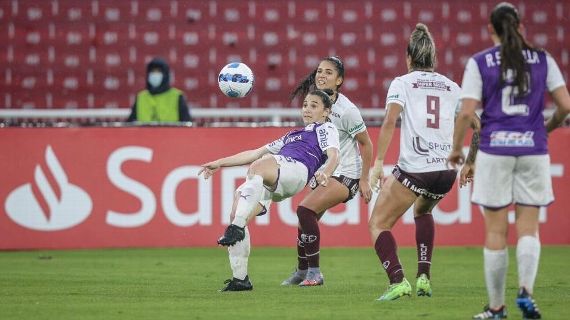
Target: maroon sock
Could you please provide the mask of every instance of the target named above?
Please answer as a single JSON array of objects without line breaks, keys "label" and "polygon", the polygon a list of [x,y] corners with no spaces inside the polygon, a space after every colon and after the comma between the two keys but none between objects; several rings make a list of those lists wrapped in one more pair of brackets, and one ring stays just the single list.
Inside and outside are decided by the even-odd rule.
[{"label": "maroon sock", "polygon": [[425,214],[415,218],[416,232],[416,242],[417,248],[418,266],[417,277],[419,277],[422,273],[427,275],[428,279],[430,278],[430,273],[431,261],[434,243],[434,236],[435,230],[433,216],[430,214]]},{"label": "maroon sock", "polygon": [[308,262],[305,253],[304,243],[301,241],[302,237],[302,231],[299,227],[298,230],[297,245],[298,261],[298,265],[297,269],[300,270],[307,270],[308,268]]},{"label": "maroon sock", "polygon": [[307,259],[308,267],[315,268],[319,267],[320,239],[320,232],[318,224],[317,216],[315,212],[309,209],[302,206],[297,207],[297,213],[299,221],[302,231],[301,239],[304,245],[305,253]]},{"label": "maroon sock", "polygon": [[404,273],[401,265],[397,255],[397,247],[395,239],[390,231],[382,231],[375,242],[375,250],[390,280],[390,284],[402,282],[404,277]]}]

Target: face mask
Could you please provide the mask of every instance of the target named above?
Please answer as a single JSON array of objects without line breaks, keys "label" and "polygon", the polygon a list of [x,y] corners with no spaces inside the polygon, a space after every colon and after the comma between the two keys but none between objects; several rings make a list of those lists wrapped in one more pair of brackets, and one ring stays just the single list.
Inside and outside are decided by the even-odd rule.
[{"label": "face mask", "polygon": [[148,81],[151,86],[155,88],[161,85],[161,84],[163,80],[163,73],[159,72],[151,72],[148,77]]}]

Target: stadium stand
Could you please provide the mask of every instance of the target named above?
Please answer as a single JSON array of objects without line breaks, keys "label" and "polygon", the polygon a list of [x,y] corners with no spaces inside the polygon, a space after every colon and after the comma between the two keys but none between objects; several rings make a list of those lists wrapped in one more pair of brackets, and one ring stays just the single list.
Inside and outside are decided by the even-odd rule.
[{"label": "stadium stand", "polygon": [[[488,12],[497,1],[437,0],[427,2],[418,0],[356,1],[333,0],[329,1],[308,0],[298,1],[169,0],[165,1],[135,0],[91,0],[87,1],[59,0],[40,1],[24,0],[0,1],[0,40],[4,44],[0,50],[0,109],[102,109],[129,108],[133,102],[136,89],[144,86],[144,67],[151,57],[161,56],[168,60],[173,70],[173,84],[185,91],[191,108],[288,108],[288,93],[294,85],[314,67],[322,56],[340,55],[346,63],[347,78],[343,88],[363,108],[382,108],[389,81],[406,67],[402,54],[410,31],[417,22],[425,22],[433,32],[438,49],[439,71],[460,83],[466,59],[473,53],[491,45],[486,29]],[[567,20],[570,4],[554,0],[534,1],[515,1],[530,32],[529,39],[539,46],[545,47],[559,63],[565,77],[569,79],[569,49],[564,46],[568,38]],[[254,91],[245,99],[233,100],[222,96],[218,91],[216,77],[223,64],[240,59],[252,68],[256,76]]]}]

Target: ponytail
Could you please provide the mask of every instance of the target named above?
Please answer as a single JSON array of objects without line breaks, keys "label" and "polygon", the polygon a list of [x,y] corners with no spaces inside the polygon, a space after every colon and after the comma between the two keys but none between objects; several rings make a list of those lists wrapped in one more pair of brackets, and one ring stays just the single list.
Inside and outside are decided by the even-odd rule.
[{"label": "ponytail", "polygon": [[[500,53],[501,55],[501,81],[503,84],[508,81],[512,80],[512,85],[517,88],[517,96],[523,96],[529,92],[530,79],[528,79],[530,70],[522,53],[523,49],[530,49],[534,50],[534,48],[526,42],[525,38],[521,35],[518,29],[520,24],[520,19],[516,8],[510,3],[503,2],[497,5],[491,14],[490,21],[501,43]],[[508,79],[508,70],[512,71],[512,79]]]}]

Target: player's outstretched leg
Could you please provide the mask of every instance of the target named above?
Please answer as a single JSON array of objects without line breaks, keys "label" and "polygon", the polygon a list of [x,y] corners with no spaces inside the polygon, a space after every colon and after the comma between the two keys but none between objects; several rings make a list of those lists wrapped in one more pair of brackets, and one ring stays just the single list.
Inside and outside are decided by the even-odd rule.
[{"label": "player's outstretched leg", "polygon": [[523,319],[541,319],[541,315],[539,311],[538,307],[535,301],[525,288],[520,288],[516,301],[519,308],[523,314]]},{"label": "player's outstretched leg", "polygon": [[417,296],[426,296],[431,297],[432,295],[432,291],[431,287],[430,280],[426,274],[422,274],[417,278],[416,287],[416,292]]},{"label": "player's outstretched leg", "polygon": [[225,285],[222,289],[218,290],[221,292],[230,291],[248,291],[253,290],[253,286],[251,282],[250,281],[248,276],[247,276],[242,280],[238,279],[234,277],[231,279],[227,279],[225,282],[224,281]]},{"label": "player's outstretched leg", "polygon": [[217,242],[220,245],[225,246],[229,246],[233,245],[237,242],[243,240],[245,237],[245,228],[243,228],[233,224],[230,224],[226,229],[223,236],[220,237]]},{"label": "player's outstretched leg", "polygon": [[500,308],[495,310],[491,309],[488,305],[486,305],[482,313],[477,314],[473,316],[473,319],[506,319],[507,317],[507,313],[506,308],[503,304]]},{"label": "player's outstretched leg", "polygon": [[412,289],[410,284],[407,279],[404,278],[402,282],[389,285],[388,289],[376,300],[381,301],[392,301],[404,296],[411,296]]}]

